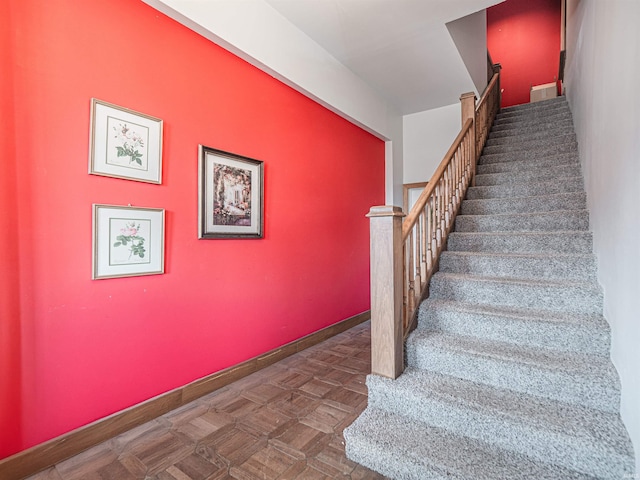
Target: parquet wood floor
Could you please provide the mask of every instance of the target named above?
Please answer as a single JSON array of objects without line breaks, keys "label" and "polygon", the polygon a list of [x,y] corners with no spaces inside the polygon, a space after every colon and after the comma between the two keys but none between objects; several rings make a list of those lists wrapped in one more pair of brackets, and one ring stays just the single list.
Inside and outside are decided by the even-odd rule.
[{"label": "parquet wood floor", "polygon": [[154,420],[92,448],[27,479],[32,480],[248,480],[333,479],[374,480],[385,478],[347,459],[342,432],[366,407],[367,397],[365,377],[370,371],[370,323],[367,322],[279,362]]}]

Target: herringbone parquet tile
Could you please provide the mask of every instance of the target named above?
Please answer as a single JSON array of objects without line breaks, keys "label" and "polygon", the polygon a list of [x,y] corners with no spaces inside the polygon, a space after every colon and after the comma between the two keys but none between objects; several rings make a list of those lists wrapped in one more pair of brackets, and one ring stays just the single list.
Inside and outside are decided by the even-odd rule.
[{"label": "herringbone parquet tile", "polygon": [[342,431],[366,408],[367,396],[365,377],[370,371],[370,324],[365,323],[264,369],[228,386],[88,450],[28,479],[33,480],[201,480],[228,479],[247,480],[332,479],[375,480],[383,477],[352,462],[345,457]]}]

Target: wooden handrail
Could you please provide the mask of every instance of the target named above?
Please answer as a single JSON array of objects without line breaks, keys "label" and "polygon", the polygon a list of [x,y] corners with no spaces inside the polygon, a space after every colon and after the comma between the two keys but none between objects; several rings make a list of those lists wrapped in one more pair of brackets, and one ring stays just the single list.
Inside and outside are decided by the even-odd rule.
[{"label": "wooden handrail", "polygon": [[437,271],[440,253],[446,248],[446,242],[468,187],[474,183],[477,162],[500,104],[499,65],[495,65],[493,76],[478,103],[473,92],[461,95],[462,128],[433,175],[406,217],[401,208],[392,206],[373,206],[369,214],[371,234],[371,263],[372,373],[396,379],[404,370],[404,340],[415,325],[419,305],[428,293],[429,282],[433,274]]}]

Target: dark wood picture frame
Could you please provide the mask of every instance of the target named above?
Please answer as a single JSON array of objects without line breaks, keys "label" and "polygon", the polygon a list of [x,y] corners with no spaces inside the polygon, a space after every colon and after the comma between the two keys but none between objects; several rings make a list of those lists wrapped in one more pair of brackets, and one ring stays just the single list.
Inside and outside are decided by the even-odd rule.
[{"label": "dark wood picture frame", "polygon": [[264,162],[247,157],[200,145],[199,150],[199,166],[198,239],[256,239],[263,238],[264,232]]}]

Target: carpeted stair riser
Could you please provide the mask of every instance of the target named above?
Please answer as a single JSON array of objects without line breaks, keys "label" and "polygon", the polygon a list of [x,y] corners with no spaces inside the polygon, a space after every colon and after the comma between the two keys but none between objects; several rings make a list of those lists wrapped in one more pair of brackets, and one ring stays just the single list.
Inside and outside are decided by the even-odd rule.
[{"label": "carpeted stair riser", "polygon": [[586,209],[586,194],[582,192],[574,192],[549,195],[530,196],[528,197],[496,198],[471,200],[463,200],[460,214],[465,215],[486,215],[497,214],[520,213],[547,212],[557,210],[582,210]]},{"label": "carpeted stair riser", "polygon": [[582,177],[573,176],[575,177],[568,177],[558,178],[541,182],[537,182],[514,184],[508,184],[477,187],[468,187],[466,199],[480,199],[518,197],[537,196],[544,193],[555,194],[573,192],[583,192]]},{"label": "carpeted stair riser", "polygon": [[634,476],[633,448],[619,416],[620,382],[610,359],[610,328],[603,316],[603,294],[597,282],[595,260],[572,116],[564,97],[504,109],[497,115],[477,167],[475,185],[469,188],[429,288],[429,298],[420,304],[417,327],[405,342],[407,370],[395,381],[372,375],[368,376],[369,400],[367,409],[344,433],[348,457],[394,479],[619,479]]},{"label": "carpeted stair riser", "polygon": [[[540,461],[552,463],[592,475],[605,475],[615,473],[621,477],[626,473],[625,462],[629,454],[629,445],[606,438],[604,442],[592,429],[594,425],[601,432],[613,432],[622,425],[618,415],[579,407],[551,400],[539,399],[445,375],[409,368],[396,382],[377,376],[368,376],[369,407],[392,413],[401,410],[411,419],[478,440],[494,444],[506,450],[532,456]],[[614,458],[618,470],[613,472],[609,464]],[[566,445],[571,445],[572,455],[566,455]]]},{"label": "carpeted stair riser", "polygon": [[507,153],[532,149],[544,148],[553,145],[559,145],[571,142],[576,142],[576,134],[566,134],[568,135],[554,136],[545,139],[541,139],[526,141],[515,143],[485,146],[482,151],[482,155],[498,153]]},{"label": "carpeted stair riser", "polygon": [[540,170],[554,167],[571,165],[579,167],[579,163],[577,151],[553,156],[538,160],[534,163],[523,161],[511,161],[483,164],[477,165],[476,174],[489,174],[496,173],[517,172],[534,170],[539,172]]},{"label": "carpeted stair riser", "polygon": [[559,145],[553,145],[533,150],[524,151],[520,151],[482,155],[479,160],[479,164],[513,161],[521,161],[525,160],[533,162],[539,159],[543,159],[551,156],[574,152],[578,151],[576,142]]},{"label": "carpeted stair riser", "polygon": [[568,253],[587,254],[592,252],[592,236],[590,232],[504,232],[500,233],[488,232],[452,232],[449,236],[447,247],[451,251],[483,252],[502,253]]},{"label": "carpeted stair riser", "polygon": [[528,478],[538,480],[587,480],[592,478],[571,470],[537,461],[525,455],[509,453],[499,450],[484,442],[453,434],[443,429],[416,422],[406,417],[377,409],[368,409],[345,431],[346,449],[347,457],[354,461],[364,464],[390,478],[406,480],[487,480]]},{"label": "carpeted stair riser", "polygon": [[[610,336],[608,325],[602,316],[569,314],[564,312],[546,312],[534,310],[471,304],[429,298],[420,307],[418,329],[473,337],[535,348],[542,348],[556,351],[582,353],[590,350],[594,355],[609,356]],[[597,340],[597,347],[593,347]]]},{"label": "carpeted stair riser", "polygon": [[411,367],[430,371],[533,396],[563,402],[612,413],[619,412],[619,385],[616,372],[608,358],[534,349],[497,342],[416,329],[406,342],[407,362]]},{"label": "carpeted stair riser", "polygon": [[574,210],[570,211],[559,211],[535,213],[504,214],[486,215],[458,215],[455,221],[455,230],[460,233],[469,232],[484,232],[549,231],[582,231],[588,229],[588,212],[584,210]]},{"label": "carpeted stair riser", "polygon": [[596,281],[596,270],[595,257],[591,254],[580,255],[572,254],[528,254],[468,252],[445,251],[440,256],[439,271],[443,273],[468,274],[476,276],[542,279],[557,281]]},{"label": "carpeted stair riser", "polygon": [[478,277],[467,275],[437,272],[432,278],[430,285],[430,297],[436,299],[443,299],[481,305],[492,305],[583,314],[597,314],[602,312],[602,293],[598,286],[592,282],[559,282],[491,277]]},{"label": "carpeted stair riser", "polygon": [[570,164],[566,165],[561,165],[553,167],[543,168],[537,170],[533,169],[521,171],[513,171],[476,175],[476,186],[486,186],[506,184],[510,185],[514,184],[550,181],[565,177],[574,177],[580,175],[580,168],[579,164]]}]

